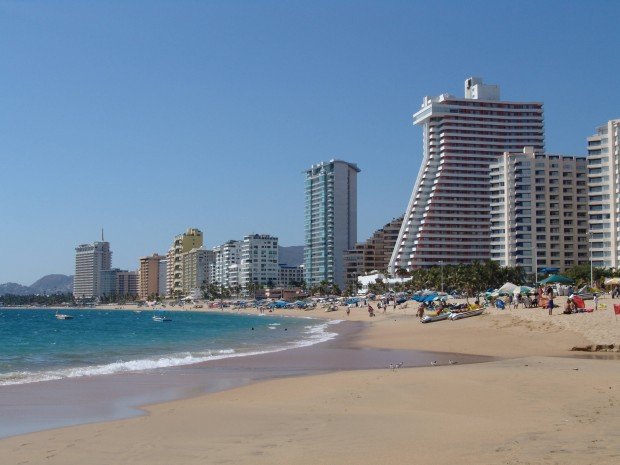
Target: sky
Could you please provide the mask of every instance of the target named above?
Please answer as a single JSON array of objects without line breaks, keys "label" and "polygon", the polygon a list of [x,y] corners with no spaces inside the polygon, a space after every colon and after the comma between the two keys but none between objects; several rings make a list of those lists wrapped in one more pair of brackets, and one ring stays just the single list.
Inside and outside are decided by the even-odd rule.
[{"label": "sky", "polygon": [[421,162],[421,130],[411,124],[424,96],[445,93],[463,96],[463,80],[473,75],[500,86],[503,100],[544,102],[547,152],[586,155],[586,138],[609,119],[620,118],[619,62],[618,58],[620,2],[614,1],[196,1],[0,1],[0,282],[28,284],[49,273],[74,274],[74,247],[100,239],[102,227],[113,251],[113,267],[137,270],[139,257],[168,250],[174,236],[193,226],[202,230],[208,247],[255,232],[279,236],[281,246],[304,244],[304,170],[317,162],[338,158],[358,164],[358,241],[365,240],[378,228],[404,212]]}]

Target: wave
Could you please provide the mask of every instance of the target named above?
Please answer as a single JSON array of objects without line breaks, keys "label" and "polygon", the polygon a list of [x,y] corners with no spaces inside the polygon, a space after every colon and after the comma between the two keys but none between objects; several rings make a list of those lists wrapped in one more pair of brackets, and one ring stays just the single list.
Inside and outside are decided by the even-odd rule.
[{"label": "wave", "polygon": [[233,349],[225,349],[213,351],[193,352],[183,352],[164,356],[125,361],[119,361],[106,364],[82,367],[76,367],[36,372],[24,371],[0,374],[0,386],[32,383],[90,376],[98,376],[149,370],[189,365],[228,358],[249,356],[277,352],[293,348],[306,347],[335,338],[338,333],[326,331],[328,327],[341,322],[343,320],[334,320],[317,325],[311,326],[305,326],[304,337],[298,341],[293,341],[284,347],[280,346],[263,350],[243,352],[238,352]]}]

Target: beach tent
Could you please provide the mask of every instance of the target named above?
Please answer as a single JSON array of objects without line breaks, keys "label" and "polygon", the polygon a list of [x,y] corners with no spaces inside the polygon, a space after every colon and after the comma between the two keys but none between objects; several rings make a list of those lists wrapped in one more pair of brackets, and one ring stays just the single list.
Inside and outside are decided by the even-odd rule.
[{"label": "beach tent", "polygon": [[513,290],[513,294],[519,294],[526,295],[534,292],[534,289],[530,287],[526,286],[518,286]]},{"label": "beach tent", "polygon": [[549,284],[557,283],[564,284],[572,284],[573,280],[567,277],[560,275],[554,274],[552,275],[551,275],[547,278],[541,281],[540,280],[540,284],[544,284],[542,285]]},{"label": "beach tent", "polygon": [[501,294],[512,294],[517,287],[515,284],[508,282],[498,289],[498,293]]}]

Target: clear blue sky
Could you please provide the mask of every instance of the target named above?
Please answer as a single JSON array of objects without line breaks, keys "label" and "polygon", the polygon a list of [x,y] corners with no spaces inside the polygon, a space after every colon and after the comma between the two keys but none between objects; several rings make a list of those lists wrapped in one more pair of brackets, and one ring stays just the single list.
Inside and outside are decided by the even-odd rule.
[{"label": "clear blue sky", "polygon": [[194,226],[204,231],[208,247],[252,232],[277,234],[282,245],[303,244],[303,170],[314,163],[336,157],[359,164],[358,240],[404,211],[421,161],[421,132],[410,123],[424,96],[448,92],[462,96],[464,79],[475,75],[500,86],[503,99],[544,101],[544,105],[547,151],[585,155],[585,140],[599,124],[620,116],[620,62],[618,58],[620,1],[443,2],[357,1],[79,1],[0,1],[0,152],[2,220],[0,224],[0,283],[10,281],[28,284],[48,273],[73,274],[75,245],[98,240],[102,225],[113,250],[113,266],[136,269],[139,256],[166,251],[174,235]]}]

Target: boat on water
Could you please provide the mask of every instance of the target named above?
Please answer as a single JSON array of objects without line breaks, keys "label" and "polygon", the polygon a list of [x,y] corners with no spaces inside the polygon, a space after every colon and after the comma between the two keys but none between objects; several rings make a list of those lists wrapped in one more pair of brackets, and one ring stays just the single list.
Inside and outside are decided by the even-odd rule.
[{"label": "boat on water", "polygon": [[66,320],[73,319],[73,316],[71,315],[59,313],[56,310],[55,317],[57,319],[62,320]]},{"label": "boat on water", "polygon": [[455,320],[476,316],[481,314],[484,312],[484,308],[478,308],[480,309],[476,309],[468,311],[456,313],[451,313],[449,317],[451,320]]},{"label": "boat on water", "polygon": [[160,322],[167,322],[172,321],[172,319],[164,315],[155,315],[152,317],[153,321]]}]

